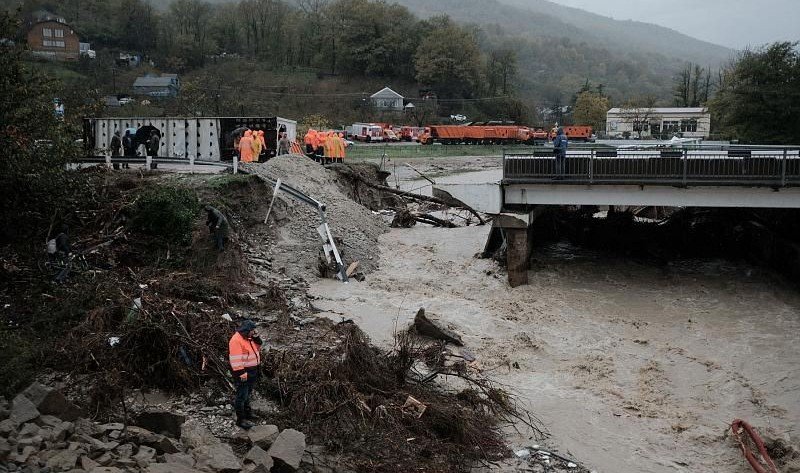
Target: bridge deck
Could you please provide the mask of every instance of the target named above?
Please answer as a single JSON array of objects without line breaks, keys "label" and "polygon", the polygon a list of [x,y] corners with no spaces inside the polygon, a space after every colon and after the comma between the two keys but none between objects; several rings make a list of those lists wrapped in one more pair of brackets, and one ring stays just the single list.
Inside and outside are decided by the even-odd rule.
[{"label": "bridge deck", "polygon": [[797,148],[775,148],[765,149],[697,150],[618,150],[600,149],[580,150],[570,153],[565,161],[563,172],[559,172],[552,149],[537,150],[530,153],[503,154],[503,182],[510,184],[587,184],[612,185],[625,184],[702,186],[717,185],[731,185],[775,187],[800,186],[800,156]]}]

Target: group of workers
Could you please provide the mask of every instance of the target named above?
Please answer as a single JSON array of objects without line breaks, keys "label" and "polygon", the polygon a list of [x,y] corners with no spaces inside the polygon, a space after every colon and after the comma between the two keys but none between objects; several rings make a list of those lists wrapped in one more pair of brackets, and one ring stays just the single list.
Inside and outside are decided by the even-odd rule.
[{"label": "group of workers", "polygon": [[239,160],[246,163],[258,161],[261,154],[266,148],[266,144],[263,130],[248,130],[250,129],[244,131],[243,135],[234,142],[234,147],[239,151]]},{"label": "group of workers", "polygon": [[320,131],[310,128],[304,138],[304,142],[306,149],[306,153],[317,161],[322,161],[323,163],[341,160],[345,159],[345,151],[346,145],[343,134],[332,131]]}]

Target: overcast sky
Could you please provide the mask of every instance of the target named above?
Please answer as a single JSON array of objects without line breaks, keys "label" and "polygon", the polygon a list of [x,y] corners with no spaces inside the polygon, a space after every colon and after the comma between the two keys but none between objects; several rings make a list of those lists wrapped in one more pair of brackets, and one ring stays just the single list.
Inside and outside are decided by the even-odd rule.
[{"label": "overcast sky", "polygon": [[589,11],[622,20],[629,19],[648,22],[671,28],[699,39],[734,48],[742,48],[749,45],[759,45],[781,40],[800,41],[800,0],[550,0],[556,3],[580,8]]}]

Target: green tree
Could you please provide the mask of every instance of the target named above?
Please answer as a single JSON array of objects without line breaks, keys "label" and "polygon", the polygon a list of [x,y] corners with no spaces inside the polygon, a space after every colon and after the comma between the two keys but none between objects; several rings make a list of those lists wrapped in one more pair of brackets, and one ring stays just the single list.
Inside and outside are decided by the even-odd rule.
[{"label": "green tree", "polygon": [[488,94],[497,96],[498,92],[504,95],[509,95],[511,83],[517,71],[517,62],[515,50],[505,47],[490,52],[487,66]]},{"label": "green tree", "polygon": [[120,35],[120,45],[131,49],[138,52],[145,53],[153,51],[156,48],[158,32],[157,17],[154,12],[152,6],[142,0],[122,0],[117,8],[116,16],[117,22],[117,26],[116,30]]},{"label": "green tree", "polygon": [[573,117],[576,124],[586,124],[590,125],[596,130],[601,130],[605,129],[606,115],[610,107],[608,98],[594,92],[587,90],[578,95],[573,111]]},{"label": "green tree", "polygon": [[447,17],[437,17],[426,22],[426,29],[430,31],[422,40],[415,55],[416,78],[420,83],[430,86],[435,89],[438,95],[445,98],[462,97],[472,97],[481,81],[481,55],[476,41],[470,32],[456,25]]},{"label": "green tree", "polygon": [[715,98],[710,103],[713,119],[718,130],[728,137],[746,142],[772,144],[800,144],[800,53],[797,48],[797,43],[779,42],[759,50],[743,52],[721,75],[721,82]]},{"label": "green tree", "polygon": [[[0,130],[0,195],[0,243],[7,238],[25,237],[47,228],[51,216],[64,210],[69,204],[66,198],[69,189],[78,184],[78,179],[73,179],[65,170],[66,161],[80,152],[73,143],[78,131],[65,122],[55,117],[53,100],[57,95],[57,85],[40,72],[31,70],[24,61],[25,53],[22,45],[0,40]],[[19,26],[17,18],[4,11],[0,11],[0,38],[11,38]]]}]

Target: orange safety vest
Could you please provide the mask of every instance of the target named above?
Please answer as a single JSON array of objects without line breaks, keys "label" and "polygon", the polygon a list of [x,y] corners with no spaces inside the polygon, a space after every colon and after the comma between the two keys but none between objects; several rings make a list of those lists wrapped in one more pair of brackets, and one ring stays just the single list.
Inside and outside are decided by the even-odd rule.
[{"label": "orange safety vest", "polygon": [[253,340],[245,339],[240,332],[236,332],[231,338],[229,342],[229,359],[231,368],[234,373],[258,367],[260,363],[260,350],[261,346]]}]

